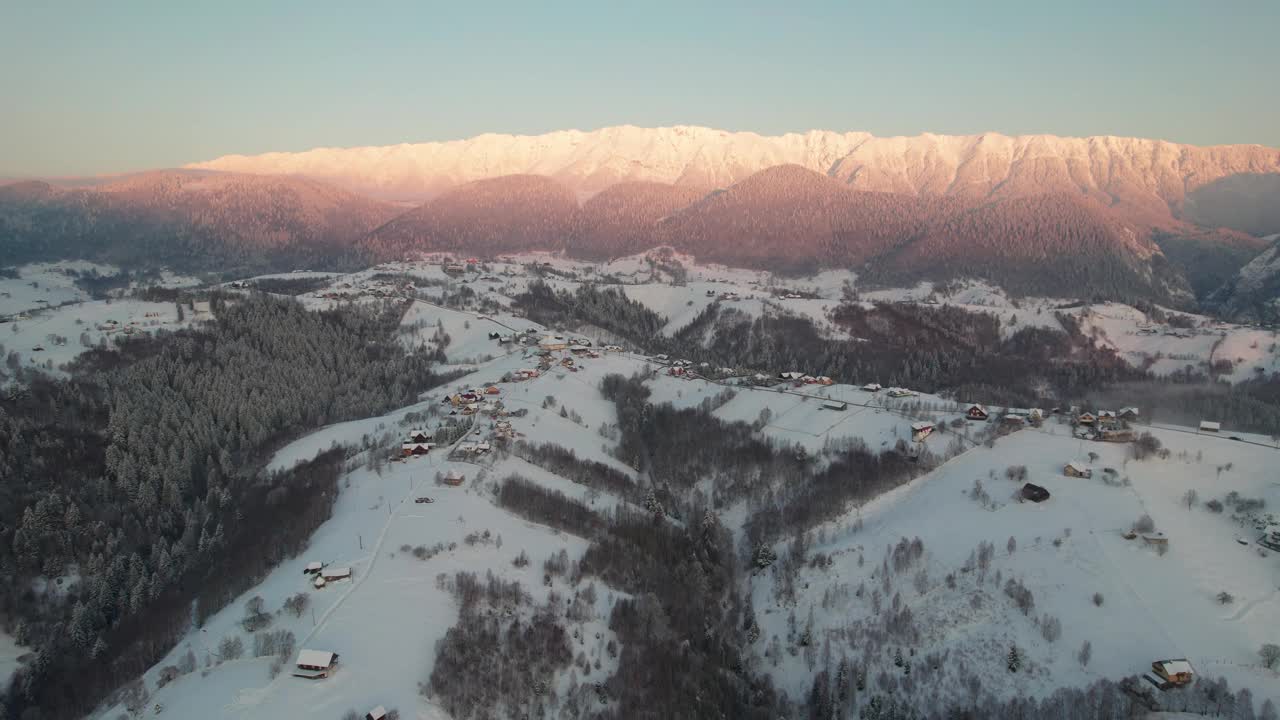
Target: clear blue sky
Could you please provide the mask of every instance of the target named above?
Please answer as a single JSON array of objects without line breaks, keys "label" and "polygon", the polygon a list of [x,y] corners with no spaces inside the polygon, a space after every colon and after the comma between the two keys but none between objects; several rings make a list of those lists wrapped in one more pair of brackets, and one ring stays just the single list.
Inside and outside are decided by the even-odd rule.
[{"label": "clear blue sky", "polygon": [[865,130],[879,135],[978,132],[1135,135],[1201,144],[1252,143],[1280,146],[1280,50],[1280,0],[937,2],[590,2],[309,2],[0,0],[0,176],[104,173],[181,164],[225,154],[454,139],[486,132],[537,133],[556,129],[691,124],[772,133],[810,129]]}]

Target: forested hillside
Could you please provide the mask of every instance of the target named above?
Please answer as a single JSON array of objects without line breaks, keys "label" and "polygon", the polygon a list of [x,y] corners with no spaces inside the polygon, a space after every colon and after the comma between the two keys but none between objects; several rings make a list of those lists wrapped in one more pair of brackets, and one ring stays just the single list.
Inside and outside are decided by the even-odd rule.
[{"label": "forested hillside", "polygon": [[237,275],[305,267],[350,269],[360,265],[354,241],[395,214],[397,208],[317,182],[294,177],[267,177],[169,170],[132,176],[90,188],[62,188],[35,181],[0,187],[0,266],[65,258],[80,258],[134,267],[166,267],[191,272],[214,272]]},{"label": "forested hillside", "polygon": [[296,303],[260,296],[214,299],[215,322],[201,328],[124,342],[119,351],[91,350],[62,382],[28,375],[23,390],[0,400],[0,564],[6,580],[0,606],[7,628],[38,657],[18,674],[5,703],[14,718],[35,707],[43,711],[29,717],[68,717],[83,713],[105,693],[155,661],[181,633],[241,592],[278,561],[296,551],[328,516],[343,455],[331,454],[290,472],[266,474],[258,468],[266,453],[281,442],[324,424],[373,415],[408,403],[441,379],[431,370],[435,357],[404,351],[393,339],[403,308],[393,303],[315,313]]}]

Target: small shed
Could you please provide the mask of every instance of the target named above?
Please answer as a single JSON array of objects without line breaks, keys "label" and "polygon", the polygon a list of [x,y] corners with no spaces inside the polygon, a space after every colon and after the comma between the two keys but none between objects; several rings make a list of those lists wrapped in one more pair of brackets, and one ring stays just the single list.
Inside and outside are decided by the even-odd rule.
[{"label": "small shed", "polygon": [[387,716],[387,712],[383,706],[379,705],[368,712],[365,716],[365,720],[385,720]]},{"label": "small shed", "polygon": [[1064,475],[1069,477],[1088,478],[1092,478],[1092,470],[1086,465],[1078,461],[1071,461],[1064,468]]},{"label": "small shed", "polygon": [[1044,487],[1029,483],[1025,483],[1021,490],[1021,495],[1023,499],[1038,503],[1046,501],[1050,496],[1049,491]]},{"label": "small shed", "polygon": [[1168,538],[1163,532],[1155,531],[1156,532],[1146,533],[1141,536],[1145,544],[1157,547],[1168,545]]},{"label": "small shed", "polygon": [[308,563],[304,569],[304,574],[313,575],[319,574],[322,570],[324,566],[320,561],[313,561]]},{"label": "small shed", "polygon": [[350,580],[352,576],[352,570],[348,567],[338,567],[334,568],[325,568],[321,570],[320,577],[327,583],[342,580]]},{"label": "small shed", "polygon": [[335,668],[339,657],[337,653],[326,651],[303,649],[299,653],[293,673],[294,676],[310,679],[316,679],[327,678]]},{"label": "small shed", "polygon": [[1207,432],[1218,433],[1221,429],[1221,422],[1202,420],[1199,425],[1199,430],[1202,432]]},{"label": "small shed", "polygon": [[862,390],[874,393],[880,391],[883,387],[878,383],[869,383],[862,386]]},{"label": "small shed", "polygon": [[845,402],[834,400],[827,400],[823,402],[822,407],[825,409],[839,411],[843,411],[847,410],[848,404]]}]

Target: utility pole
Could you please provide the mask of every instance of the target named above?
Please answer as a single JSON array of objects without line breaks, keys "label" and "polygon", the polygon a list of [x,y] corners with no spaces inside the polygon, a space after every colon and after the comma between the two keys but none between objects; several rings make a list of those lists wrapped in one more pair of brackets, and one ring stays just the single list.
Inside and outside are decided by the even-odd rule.
[{"label": "utility pole", "polygon": [[363,548],[362,535],[358,535],[360,549],[363,550]]}]

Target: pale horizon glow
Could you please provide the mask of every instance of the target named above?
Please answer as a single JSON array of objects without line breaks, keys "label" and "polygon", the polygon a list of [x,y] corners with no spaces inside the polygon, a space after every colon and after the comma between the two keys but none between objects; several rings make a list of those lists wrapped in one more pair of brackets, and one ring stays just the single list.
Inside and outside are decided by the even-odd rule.
[{"label": "pale horizon glow", "polygon": [[0,135],[0,177],[91,176],[179,166],[223,156],[460,140],[487,133],[534,135],[560,130],[689,125],[773,135],[813,130],[867,132],[880,137],[977,134],[1144,137],[1198,145],[1249,144],[1280,147],[1280,96],[1270,90],[1279,67],[1271,35],[1280,24],[1280,3],[1243,0],[1213,4],[1183,0],[1115,4],[1089,0],[1062,7],[1000,1],[966,3],[926,2],[900,7],[853,3],[649,3],[633,5],[491,3],[479,9],[441,3],[230,2],[215,4],[132,2],[112,4],[83,1],[7,6],[0,22],[0,96],[7,100]]}]

